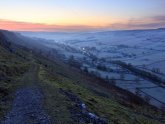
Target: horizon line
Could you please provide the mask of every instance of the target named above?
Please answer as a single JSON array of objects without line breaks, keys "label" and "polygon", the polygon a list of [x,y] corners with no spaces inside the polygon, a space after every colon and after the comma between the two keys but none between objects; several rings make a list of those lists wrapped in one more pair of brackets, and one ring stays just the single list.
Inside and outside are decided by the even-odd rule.
[{"label": "horizon line", "polygon": [[139,30],[156,29],[163,28],[165,27],[165,23],[145,23],[141,24],[135,23],[131,24],[123,23],[117,23],[101,26],[95,25],[97,26],[87,25],[68,25],[50,24],[42,23],[38,23],[26,22],[16,21],[10,20],[0,19],[0,29],[4,29],[4,30],[24,32],[26,31],[33,32],[75,32],[92,31],[112,31],[129,30]]}]

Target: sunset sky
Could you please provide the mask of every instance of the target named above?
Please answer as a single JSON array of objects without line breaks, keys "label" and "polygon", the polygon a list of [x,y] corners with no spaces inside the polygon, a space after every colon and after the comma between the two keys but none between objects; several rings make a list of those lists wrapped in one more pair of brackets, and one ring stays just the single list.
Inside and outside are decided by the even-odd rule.
[{"label": "sunset sky", "polygon": [[104,30],[137,29],[141,29],[156,28],[165,27],[165,0],[0,0],[0,29],[14,30],[21,31],[71,31],[92,30]]}]

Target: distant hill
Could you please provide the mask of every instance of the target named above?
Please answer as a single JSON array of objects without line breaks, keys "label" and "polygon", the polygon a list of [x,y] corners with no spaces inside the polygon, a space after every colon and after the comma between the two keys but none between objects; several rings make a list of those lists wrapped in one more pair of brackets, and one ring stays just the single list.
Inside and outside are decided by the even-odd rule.
[{"label": "distant hill", "polygon": [[165,28],[158,28],[158,30],[165,30]]}]

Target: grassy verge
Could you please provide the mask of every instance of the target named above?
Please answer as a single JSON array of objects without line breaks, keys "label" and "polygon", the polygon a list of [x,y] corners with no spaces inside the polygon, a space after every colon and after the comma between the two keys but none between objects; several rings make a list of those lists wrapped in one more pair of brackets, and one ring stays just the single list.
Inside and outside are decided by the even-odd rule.
[{"label": "grassy verge", "polygon": [[72,105],[72,103],[68,101],[68,99],[66,97],[59,93],[59,88],[57,87],[53,84],[49,82],[43,78],[44,74],[43,76],[44,73],[41,67],[40,69],[39,76],[40,80],[41,80],[39,85],[40,85],[41,88],[44,95],[44,103],[45,109],[51,117],[51,119],[52,123],[65,124],[72,124],[74,123],[72,119],[71,120],[71,116],[69,110],[69,109]]}]

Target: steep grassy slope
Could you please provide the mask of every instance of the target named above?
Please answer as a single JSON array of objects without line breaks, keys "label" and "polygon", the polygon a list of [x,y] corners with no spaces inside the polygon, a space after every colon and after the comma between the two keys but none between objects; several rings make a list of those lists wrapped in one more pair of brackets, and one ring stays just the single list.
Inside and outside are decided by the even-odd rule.
[{"label": "steep grassy slope", "polygon": [[49,60],[49,59],[25,49],[25,48],[19,46],[15,46],[9,42],[8,43],[4,36],[0,36],[0,100],[0,118],[3,118],[6,113],[11,109],[12,101],[14,98],[14,94],[20,87],[36,86],[40,88],[44,97],[44,109],[49,115],[51,119],[52,123],[63,124],[69,124],[86,123],[84,122],[79,122],[78,116],[73,113],[78,111],[76,105],[75,101],[70,100],[68,96],[62,93],[62,90],[70,94],[73,94],[72,97],[75,96],[83,101],[87,106],[90,112],[94,113],[100,117],[113,124],[163,124],[161,118],[165,119],[161,112],[151,107],[146,104],[140,104],[140,106],[136,100],[129,100],[134,97],[124,91],[121,91],[103,81],[85,74],[82,72],[63,63],[57,58],[53,61]]},{"label": "steep grassy slope", "polygon": [[[66,96],[61,96],[60,91],[62,89],[66,91],[70,92],[76,95],[84,101],[87,106],[88,106],[90,111],[100,116],[101,117],[106,119],[109,123],[120,124],[131,124],[135,123],[140,124],[157,124],[162,123],[164,122],[159,122],[159,117],[161,117],[161,113],[158,111],[154,111],[148,107],[135,105],[134,104],[135,108],[132,108],[121,105],[118,100],[119,100],[118,95],[113,95],[116,94],[123,95],[118,92],[114,91],[112,91],[107,87],[101,86],[97,83],[98,81],[89,77],[88,76],[83,74],[79,71],[75,69],[68,67],[68,66],[58,62],[57,60],[54,64],[54,62],[43,60],[40,59],[40,66],[39,77],[42,81],[43,82],[41,86],[42,88],[43,86],[43,90],[45,93],[45,107],[49,114],[53,117],[55,123],[57,121],[62,123],[66,123],[66,120],[71,116],[69,113],[69,109],[67,108],[72,108],[74,105],[74,103],[68,100]],[[62,119],[59,115],[60,114],[64,114]],[[61,99],[58,101],[56,101],[56,98]]]}]

